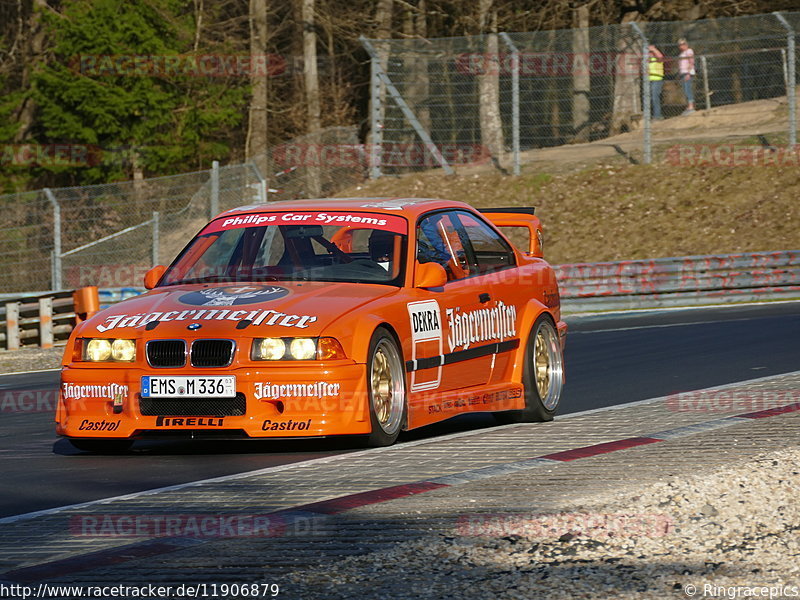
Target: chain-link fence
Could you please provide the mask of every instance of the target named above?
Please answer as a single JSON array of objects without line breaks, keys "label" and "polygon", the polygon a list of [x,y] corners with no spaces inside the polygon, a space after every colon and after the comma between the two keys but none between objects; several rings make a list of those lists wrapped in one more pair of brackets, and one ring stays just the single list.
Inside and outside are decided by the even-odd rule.
[{"label": "chain-link fence", "polygon": [[426,40],[361,40],[372,58],[371,175],[394,174],[441,166],[446,172],[463,165],[490,162],[502,170],[519,172],[521,164],[541,158],[541,149],[570,144],[607,141],[636,163],[673,157],[668,144],[686,140],[717,140],[775,132],[783,144],[796,144],[796,101],[795,92],[796,36],[800,29],[800,13],[771,14],[748,17],[680,22],[635,23],[578,29]]},{"label": "chain-link fence", "polygon": [[298,137],[288,142],[274,146],[264,155],[254,157],[254,162],[269,175],[269,200],[326,197],[365,180],[368,170],[368,158],[365,152],[365,146],[359,141],[357,128],[353,126],[327,128],[317,133]]},{"label": "chain-link fence", "polygon": [[240,206],[258,204],[270,200],[326,196],[366,179],[367,160],[355,127],[333,127],[274,147],[247,163],[220,167],[215,163],[213,169],[173,176],[99,185],[45,190],[0,196],[4,225],[0,233],[0,293],[14,293],[95,285],[106,288],[141,287],[144,273],[155,264],[168,264],[194,235],[213,215]]},{"label": "chain-link fence", "polygon": [[[334,127],[275,146],[251,162],[181,175],[110,184],[0,195],[0,294],[75,287],[90,284],[111,287],[140,286],[144,272],[154,264],[168,263],[211,216],[236,206],[281,199],[329,196],[369,178],[441,167],[446,173],[468,165],[490,165],[513,174],[552,151],[574,148],[578,156],[588,156],[599,145],[634,162],[728,160],[732,155],[760,161],[763,155],[719,151],[719,143],[758,143],[774,153],[781,144],[796,150],[796,36],[800,28],[800,13],[777,13],[759,16],[686,22],[633,23],[581,29],[424,40],[361,40],[372,58],[370,136],[361,144],[356,126]],[[684,114],[689,105],[692,96],[694,113]]]},{"label": "chain-link fence", "polygon": [[0,210],[4,216],[0,254],[0,292],[13,292],[68,288],[91,284],[109,287],[140,286],[144,272],[154,264],[171,260],[196,231],[214,214],[226,209],[263,200],[263,180],[250,163],[179,175],[102,185],[66,188],[0,196]]},{"label": "chain-link fence", "polygon": [[0,229],[0,292],[12,292],[50,289],[53,271],[54,229],[54,209],[42,190],[17,194],[0,195],[0,213],[3,225]]},{"label": "chain-link fence", "polygon": [[155,264],[169,263],[208,219],[222,211],[243,205],[264,202],[262,179],[252,164],[230,166],[168,178],[160,178],[127,183],[115,186],[110,197],[108,186],[55,190],[53,194],[61,206],[65,246],[61,253],[60,270],[62,274],[61,283],[54,279],[54,287],[76,287],[84,285],[99,285],[103,287],[140,286],[145,272]]}]

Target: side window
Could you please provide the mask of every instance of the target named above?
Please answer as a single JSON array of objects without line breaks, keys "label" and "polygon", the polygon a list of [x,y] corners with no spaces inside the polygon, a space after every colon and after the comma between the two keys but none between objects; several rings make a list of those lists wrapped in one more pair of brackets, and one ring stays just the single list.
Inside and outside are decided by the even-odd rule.
[{"label": "side window", "polygon": [[456,213],[437,213],[423,217],[417,225],[417,260],[422,263],[435,262],[442,265],[447,272],[449,281],[464,278],[474,274],[470,267],[470,262],[458,231],[457,223],[454,219]]},{"label": "side window", "polygon": [[479,274],[488,273],[517,264],[513,250],[501,236],[485,223],[471,214],[464,212],[459,212],[457,217],[470,246],[474,264],[473,269]]}]

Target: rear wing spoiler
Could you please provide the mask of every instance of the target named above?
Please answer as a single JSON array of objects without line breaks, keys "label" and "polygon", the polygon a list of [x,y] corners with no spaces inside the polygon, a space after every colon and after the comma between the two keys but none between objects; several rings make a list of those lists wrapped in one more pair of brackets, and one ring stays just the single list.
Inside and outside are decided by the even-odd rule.
[{"label": "rear wing spoiler", "polygon": [[499,228],[525,228],[528,232],[528,253],[533,256],[538,257],[543,257],[543,241],[542,226],[539,218],[534,215],[535,207],[510,207],[508,208],[481,208],[477,210],[486,216],[486,218]]}]

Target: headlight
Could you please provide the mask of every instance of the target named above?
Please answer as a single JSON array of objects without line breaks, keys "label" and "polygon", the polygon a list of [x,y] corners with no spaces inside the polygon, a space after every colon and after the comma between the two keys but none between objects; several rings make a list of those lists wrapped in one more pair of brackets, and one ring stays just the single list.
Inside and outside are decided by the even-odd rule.
[{"label": "headlight", "polygon": [[284,340],[280,338],[264,338],[266,339],[254,340],[253,346],[252,357],[255,360],[279,360],[283,358],[286,352],[286,344]]},{"label": "headlight", "polygon": [[114,361],[129,362],[135,360],[135,343],[133,340],[125,339],[115,339],[111,344],[111,356]]},{"label": "headlight", "polygon": [[83,345],[82,360],[92,362],[107,362],[111,361],[122,362],[130,362],[134,360],[136,355],[135,346],[135,341],[127,339],[114,339],[96,338],[94,339],[83,339]]},{"label": "headlight", "polygon": [[251,360],[330,360],[347,358],[339,342],[333,338],[262,338],[253,340]]},{"label": "headlight", "polygon": [[85,359],[94,362],[108,361],[111,356],[111,341],[106,339],[90,339],[85,347]]},{"label": "headlight", "polygon": [[314,339],[306,338],[294,338],[290,345],[290,353],[292,357],[297,360],[309,360],[316,357],[316,342]]}]

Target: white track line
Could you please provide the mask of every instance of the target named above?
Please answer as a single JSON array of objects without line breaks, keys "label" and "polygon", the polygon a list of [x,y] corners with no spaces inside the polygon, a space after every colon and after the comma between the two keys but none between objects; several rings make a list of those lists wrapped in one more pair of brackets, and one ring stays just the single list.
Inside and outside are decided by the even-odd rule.
[{"label": "white track line", "polygon": [[706,305],[632,309],[604,311],[565,313],[563,317],[565,320],[571,318],[599,317],[610,316],[615,317],[619,315],[641,315],[666,312],[687,311],[692,311],[719,308],[732,308],[757,306],[761,307],[773,305],[800,303],[800,299],[789,299],[787,300],[761,301],[756,301],[736,303],[710,304]]},{"label": "white track line", "polygon": [[0,374],[0,378],[8,376],[13,376],[17,375],[30,374],[42,373],[51,372],[58,372],[61,370],[61,366],[57,368],[49,369],[34,370],[24,371],[5,373]]},{"label": "white track line", "polygon": [[[587,410],[575,413],[571,413],[561,416],[557,415],[555,420],[561,420],[602,412],[612,411],[617,409],[650,404],[669,399],[673,395],[664,396],[617,405]],[[700,392],[717,391],[774,379],[779,377],[800,375],[800,370],[792,372],[789,372],[745,380],[697,390],[688,390],[685,392]]]},{"label": "white track line", "polygon": [[[724,323],[734,323],[739,322],[752,321],[754,318],[741,318],[737,319],[722,319],[681,323],[659,324],[624,327],[617,328],[597,329],[585,331],[569,331],[567,336],[593,334],[598,333],[626,331],[659,328],[687,327],[705,324]],[[782,315],[773,315],[765,318],[780,318]]]},{"label": "white track line", "polygon": [[[390,447],[376,448],[282,465],[179,484],[117,496],[0,518],[0,525],[14,523],[65,511],[110,503],[115,501],[133,499],[163,492],[179,490],[214,483],[227,482],[259,475],[278,472],[344,460],[353,456],[361,456],[402,450],[407,448],[465,437],[477,436],[488,432],[485,428],[477,431],[460,432],[404,443]],[[557,417],[558,421],[600,412],[606,412],[634,406],[650,404],[665,400],[670,396],[663,396],[624,404],[588,410]],[[706,391],[721,390],[745,384],[750,384],[785,376],[798,375],[800,371],[793,372],[752,379],[693,391]],[[526,426],[526,424],[510,424],[491,428],[489,432],[517,427]]]}]

